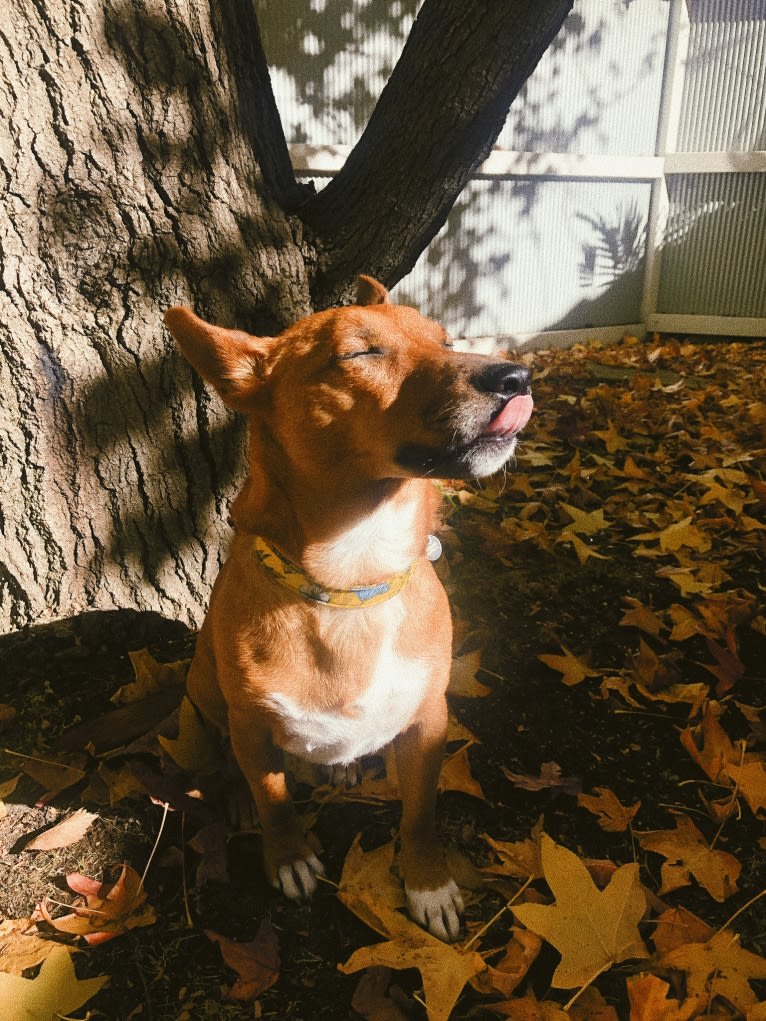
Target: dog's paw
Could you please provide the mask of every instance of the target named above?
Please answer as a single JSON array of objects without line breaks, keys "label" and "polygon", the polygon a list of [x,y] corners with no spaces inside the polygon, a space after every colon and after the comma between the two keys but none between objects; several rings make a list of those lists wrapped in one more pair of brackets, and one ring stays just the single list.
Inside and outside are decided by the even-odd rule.
[{"label": "dog's paw", "polygon": [[455,881],[450,879],[446,883],[435,889],[418,890],[405,884],[405,890],[409,914],[419,924],[434,936],[445,942],[451,943],[458,939],[461,925],[461,918],[464,908],[462,897]]},{"label": "dog's paw", "polygon": [[324,866],[314,854],[310,853],[303,857],[277,867],[275,874],[271,881],[272,885],[283,893],[289,900],[300,901],[309,899],[315,891],[317,884],[317,875],[324,875]]}]

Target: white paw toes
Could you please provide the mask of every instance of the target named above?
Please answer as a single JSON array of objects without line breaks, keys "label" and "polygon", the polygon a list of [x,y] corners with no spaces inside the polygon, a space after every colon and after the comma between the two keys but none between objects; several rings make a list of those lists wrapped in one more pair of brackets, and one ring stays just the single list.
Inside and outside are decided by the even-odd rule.
[{"label": "white paw toes", "polygon": [[279,867],[276,878],[273,885],[282,891],[284,895],[291,900],[298,901],[309,899],[317,887],[317,875],[324,875],[324,867],[317,857],[312,854],[307,857]]},{"label": "white paw toes", "polygon": [[460,892],[454,880],[450,879],[448,883],[436,889],[430,890],[417,890],[405,885],[408,910],[411,917],[434,936],[445,942],[454,942],[459,936],[464,905]]}]

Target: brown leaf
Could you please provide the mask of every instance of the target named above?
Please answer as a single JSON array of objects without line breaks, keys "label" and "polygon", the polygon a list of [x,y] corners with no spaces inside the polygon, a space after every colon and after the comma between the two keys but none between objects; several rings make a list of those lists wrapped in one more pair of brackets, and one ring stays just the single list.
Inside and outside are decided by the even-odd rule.
[{"label": "brown leaf", "polygon": [[534,777],[527,774],[519,774],[512,772],[505,767],[500,767],[503,773],[517,788],[534,792],[549,789],[571,795],[577,795],[581,788],[581,781],[579,777],[561,777],[561,767],[555,762],[551,761],[542,764],[539,777]]},{"label": "brown leaf", "polygon": [[618,623],[622,626],[633,626],[657,638],[665,626],[656,613],[636,599],[631,597],[624,597],[623,601],[629,608]]},{"label": "brown leaf", "polygon": [[690,884],[693,878],[717,901],[722,902],[738,890],[736,882],[741,870],[741,864],[734,856],[725,851],[711,850],[700,831],[686,815],[676,815],[676,829],[649,831],[634,834],[642,848],[661,854],[666,860],[661,867],[662,887],[659,892],[660,896],[668,892]]},{"label": "brown leaf", "polygon": [[655,921],[655,927],[652,939],[658,953],[664,955],[684,944],[696,942],[706,942],[712,937],[715,931],[711,926],[682,906],[678,906],[664,911]]},{"label": "brown leaf", "polygon": [[442,765],[438,783],[438,790],[456,790],[484,800],[485,796],[480,784],[472,775],[468,755],[468,748],[465,746],[446,758]]},{"label": "brown leaf", "polygon": [[185,681],[189,660],[185,660],[168,663],[160,663],[153,658],[147,649],[128,652],[133,668],[135,677],[134,681],[121,687],[111,698],[112,703],[119,705],[138,701],[150,695],[154,695],[163,689],[182,685]]},{"label": "brown leaf", "polygon": [[624,806],[609,788],[594,787],[595,795],[579,794],[578,799],[578,804],[597,816],[599,825],[602,829],[608,832],[624,832],[629,826],[641,806],[641,802],[637,801],[630,807]]},{"label": "brown leaf", "polygon": [[[504,874],[525,880],[530,877],[539,878],[543,876],[540,848],[540,840],[542,833],[542,817],[536,824],[531,833],[530,837],[522,841],[514,842],[497,841],[486,834],[482,834],[482,838],[493,848],[501,862],[500,869]],[[498,866],[491,866],[490,871],[497,872]]]},{"label": "brown leaf", "polygon": [[366,970],[362,975],[355,989],[351,1002],[352,1009],[360,1016],[368,1021],[408,1021],[407,1017],[401,1009],[386,993],[390,983],[391,970],[383,967],[373,967]]},{"label": "brown leaf", "polygon": [[98,815],[80,808],[53,826],[34,837],[23,846],[23,850],[30,851],[34,850],[45,851],[69,846],[82,838]]},{"label": "brown leaf", "polygon": [[54,919],[50,915],[44,901],[37,908],[43,919],[59,931],[80,936],[90,945],[96,945],[110,940],[133,928],[151,925],[157,920],[152,905],[146,904],[146,895],[141,878],[129,865],[123,865],[120,875],[111,886],[78,873],[72,873],[66,877],[68,886],[82,897],[85,903],[74,907],[72,912]]},{"label": "brown leaf", "polygon": [[542,939],[532,931],[513,926],[512,936],[501,959],[473,979],[471,984],[480,992],[486,994],[499,993],[508,998],[525,977],[530,967],[538,955],[542,945]]},{"label": "brown leaf", "polygon": [[521,904],[512,908],[513,914],[526,926],[543,937],[559,951],[561,958],[550,983],[555,987],[568,989],[586,985],[613,964],[635,957],[644,958],[649,955],[638,931],[638,923],[647,909],[639,878],[637,865],[629,864],[618,869],[605,889],[601,891],[595,886],[584,863],[571,851],[554,843],[546,834],[541,841],[542,862],[546,880],[555,898],[554,905]]},{"label": "brown leaf", "polygon": [[219,944],[226,965],[236,972],[239,977],[227,995],[228,999],[248,1002],[252,1002],[267,989],[271,987],[278,979],[280,966],[278,938],[269,918],[264,918],[260,923],[255,939],[246,943],[239,943],[211,930],[204,930],[210,940]]}]

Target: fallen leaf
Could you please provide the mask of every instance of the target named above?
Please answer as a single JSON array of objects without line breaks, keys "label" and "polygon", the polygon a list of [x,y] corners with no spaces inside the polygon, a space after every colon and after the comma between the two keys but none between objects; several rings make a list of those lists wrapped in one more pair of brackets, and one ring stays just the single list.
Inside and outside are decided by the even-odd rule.
[{"label": "fallen leaf", "polygon": [[643,974],[629,977],[626,982],[631,1009],[629,1021],[688,1021],[697,1013],[697,1005],[684,1005],[676,999],[667,1000],[667,994],[670,990],[670,985],[655,975]]},{"label": "fallen leaf", "polygon": [[676,814],[676,829],[649,831],[634,833],[643,850],[654,851],[666,859],[661,868],[662,887],[659,892],[660,896],[691,883],[692,878],[716,900],[722,902],[738,890],[736,883],[741,870],[741,863],[728,852],[711,849],[698,829],[687,816]]},{"label": "fallen leaf", "polygon": [[683,971],[686,975],[687,998],[701,1008],[705,1008],[715,996],[722,997],[743,1013],[760,1002],[750,985],[751,981],[766,981],[766,959],[742,948],[737,934],[725,929],[715,934],[707,943],[691,943],[677,948],[664,956],[660,962],[661,966]]},{"label": "fallen leaf", "polygon": [[526,976],[531,965],[538,955],[542,945],[542,938],[529,930],[514,926],[511,932],[511,938],[502,957],[495,963],[472,979],[472,987],[485,994],[500,994],[508,998]]},{"label": "fallen leaf", "polygon": [[552,669],[562,674],[561,681],[568,686],[572,686],[580,683],[590,676],[598,676],[600,671],[592,670],[586,659],[578,657],[562,644],[563,656],[548,654],[540,654],[537,658]]},{"label": "fallen leaf", "polygon": [[569,989],[586,985],[608,968],[627,959],[647,957],[648,953],[638,931],[638,923],[647,909],[640,883],[637,864],[627,864],[618,869],[605,889],[600,891],[593,882],[584,863],[571,851],[554,843],[550,837],[543,835],[541,839],[541,855],[545,878],[555,898],[554,905],[522,904],[511,909],[518,920],[552,944],[562,956],[551,980],[553,987]]},{"label": "fallen leaf", "polygon": [[[540,848],[540,842],[543,830],[542,817],[535,825],[529,838],[516,842],[497,841],[486,834],[482,834],[482,838],[491,846],[500,860],[500,867],[503,874],[525,880],[530,877],[539,878],[543,876]],[[497,871],[497,866],[492,866],[489,871]]]},{"label": "fallen leaf", "polygon": [[135,680],[119,688],[111,698],[112,703],[116,705],[135,702],[157,693],[165,688],[183,685],[190,660],[185,660],[168,663],[161,663],[155,660],[147,649],[128,652],[134,672]]},{"label": "fallen leaf", "polygon": [[0,923],[0,971],[20,976],[25,970],[36,966],[46,959],[57,944],[49,939],[44,939],[38,934],[35,921],[29,918],[7,919]]},{"label": "fallen leaf", "polygon": [[133,928],[151,925],[157,920],[153,907],[146,903],[146,895],[141,878],[129,865],[123,865],[120,875],[112,885],[106,884],[77,873],[66,876],[67,885],[84,899],[85,905],[74,905],[72,912],[56,918],[52,918],[44,901],[39,905],[38,910],[43,919],[58,931],[80,936],[90,945],[96,945],[110,940]]},{"label": "fallen leaf", "polygon": [[72,962],[72,954],[67,948],[56,945],[43,963],[37,976],[31,979],[0,972],[0,1016],[5,1021],[56,1021],[78,1009],[94,996],[108,981],[108,975],[82,980],[77,979]]},{"label": "fallen leaf", "polygon": [[438,782],[438,790],[460,791],[485,801],[484,793],[480,784],[472,775],[468,755],[467,745],[444,759]]},{"label": "fallen leaf", "polygon": [[713,546],[710,536],[693,524],[693,517],[691,515],[681,520],[673,523],[659,531],[644,533],[632,537],[632,541],[646,541],[657,539],[662,553],[672,552],[683,547],[691,548],[697,552],[706,552]]},{"label": "fallen leaf", "polygon": [[533,792],[549,789],[571,795],[578,795],[581,789],[581,782],[579,777],[562,777],[561,768],[555,761],[542,763],[539,776],[535,777],[527,774],[521,774],[515,773],[501,766],[502,772],[517,788]]},{"label": "fallen leaf", "polygon": [[23,846],[23,850],[30,851],[34,850],[43,851],[66,847],[81,840],[91,825],[98,817],[97,813],[92,813],[80,808],[53,826],[34,837]]},{"label": "fallen leaf", "polygon": [[2,801],[9,797],[15,790],[22,775],[18,774],[12,777],[8,780],[0,784],[0,801]]},{"label": "fallen leaf", "polygon": [[452,662],[448,694],[465,697],[483,697],[491,693],[491,688],[483,684],[476,679],[476,675],[481,666],[481,652],[477,650],[458,657],[453,658]]},{"label": "fallen leaf", "polygon": [[505,1001],[496,1002],[492,1004],[492,1012],[515,1021],[571,1021],[571,1015],[563,1010],[561,1006],[551,1001],[539,1001],[532,991],[523,997]]},{"label": "fallen leaf", "polygon": [[564,531],[574,532],[579,535],[590,536],[610,527],[612,523],[605,520],[602,508],[589,512],[584,511],[576,507],[562,502],[560,506],[572,519],[571,523],[565,526]]},{"label": "fallen leaf", "polygon": [[202,720],[198,711],[188,697],[184,696],[180,705],[178,721],[178,737],[174,739],[159,735],[157,739],[169,756],[183,769],[191,773],[208,773],[218,771],[221,766],[221,753]]},{"label": "fallen leaf", "polygon": [[654,611],[644,605],[637,599],[630,597],[624,597],[623,601],[628,607],[619,622],[620,626],[633,626],[655,637],[659,636],[664,627],[662,620]]},{"label": "fallen leaf", "polygon": [[390,983],[391,970],[383,967],[374,967],[366,970],[362,975],[355,989],[351,1002],[352,1009],[366,1021],[408,1021],[407,1017],[401,1009],[386,993]]},{"label": "fallen leaf", "polygon": [[624,832],[630,825],[642,804],[639,800],[629,807],[624,806],[609,788],[594,787],[595,795],[579,794],[578,799],[578,804],[597,816],[598,825],[606,832]]},{"label": "fallen leaf", "polygon": [[278,979],[280,966],[278,938],[269,918],[264,918],[260,923],[256,936],[252,941],[245,943],[237,942],[210,930],[205,930],[205,934],[210,940],[219,944],[225,964],[237,973],[237,980],[227,995],[227,999],[249,1002],[255,1001],[259,995],[274,984]]},{"label": "fallen leaf", "polygon": [[20,769],[45,788],[45,792],[37,801],[38,806],[46,804],[62,791],[80,782],[86,775],[83,770],[65,764],[33,758],[25,758],[21,763]]},{"label": "fallen leaf", "polygon": [[683,906],[678,906],[666,910],[660,914],[656,920],[652,940],[658,953],[664,955],[684,944],[696,942],[706,942],[712,937],[715,931],[712,927]]},{"label": "fallen leaf", "polygon": [[373,929],[385,937],[387,941],[358,949],[339,969],[346,974],[377,966],[400,970],[415,968],[421,972],[429,1021],[447,1021],[464,985],[486,968],[480,954],[441,942],[397,910],[405,902],[401,884],[392,876],[393,842],[372,852],[362,852],[358,837],[347,856],[338,892],[339,899]]}]

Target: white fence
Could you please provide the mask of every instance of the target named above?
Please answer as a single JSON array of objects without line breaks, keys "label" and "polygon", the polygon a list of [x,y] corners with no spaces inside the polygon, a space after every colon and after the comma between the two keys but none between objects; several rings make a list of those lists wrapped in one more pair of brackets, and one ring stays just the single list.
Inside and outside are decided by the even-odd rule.
[{"label": "white fence", "polygon": [[[581,335],[606,337],[647,330],[766,337],[766,36],[766,0],[576,0],[575,8],[513,106],[495,150],[460,197],[445,226],[395,293],[446,323],[456,337],[501,339],[510,345],[567,342]],[[336,172],[362,128],[405,39],[419,0],[354,1],[354,13],[322,0],[285,5],[258,0],[264,42],[297,173],[318,179]]]}]

